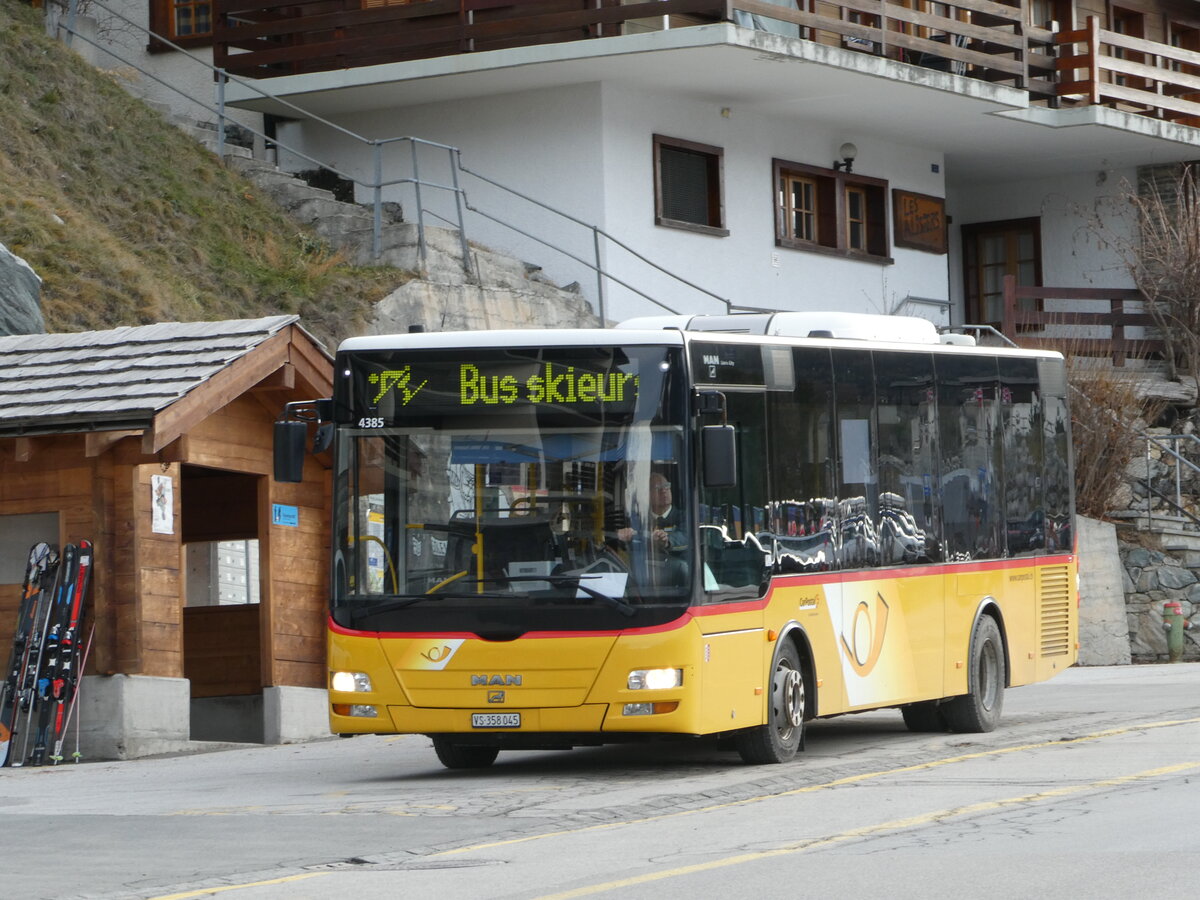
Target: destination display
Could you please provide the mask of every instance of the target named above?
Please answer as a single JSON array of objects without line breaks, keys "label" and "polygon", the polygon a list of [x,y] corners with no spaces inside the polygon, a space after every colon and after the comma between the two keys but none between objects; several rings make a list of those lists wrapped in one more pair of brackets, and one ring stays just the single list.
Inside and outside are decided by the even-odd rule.
[{"label": "destination display", "polygon": [[348,389],[339,405],[341,415],[366,427],[375,427],[434,413],[487,413],[529,407],[612,414],[631,413],[636,405],[641,382],[638,360],[610,350],[602,355],[589,351],[597,359],[589,360],[585,350],[572,359],[523,359],[508,351],[488,360],[486,351],[472,360],[401,359],[397,354],[358,354],[339,367],[345,380],[337,388]]}]

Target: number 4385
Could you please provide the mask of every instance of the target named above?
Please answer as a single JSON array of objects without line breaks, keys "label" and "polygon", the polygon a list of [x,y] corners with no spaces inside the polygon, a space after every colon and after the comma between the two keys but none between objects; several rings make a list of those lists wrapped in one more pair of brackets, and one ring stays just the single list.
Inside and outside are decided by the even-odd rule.
[{"label": "number 4385", "polygon": [[385,423],[383,417],[362,417],[358,422],[358,427],[363,428],[383,428]]}]

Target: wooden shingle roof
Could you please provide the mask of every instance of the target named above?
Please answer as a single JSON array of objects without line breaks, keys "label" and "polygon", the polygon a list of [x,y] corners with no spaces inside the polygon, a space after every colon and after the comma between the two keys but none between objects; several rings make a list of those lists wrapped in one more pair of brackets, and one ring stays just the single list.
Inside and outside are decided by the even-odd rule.
[{"label": "wooden shingle roof", "polygon": [[[290,362],[288,351],[298,316],[283,315],[251,319],[188,323],[164,323],[100,331],[0,337],[0,436],[11,436],[132,429],[153,430],[158,414],[217,377],[267,342],[278,346],[265,366],[245,367],[248,377],[258,378]],[[305,352],[311,362],[329,358],[310,337],[312,346]]]}]

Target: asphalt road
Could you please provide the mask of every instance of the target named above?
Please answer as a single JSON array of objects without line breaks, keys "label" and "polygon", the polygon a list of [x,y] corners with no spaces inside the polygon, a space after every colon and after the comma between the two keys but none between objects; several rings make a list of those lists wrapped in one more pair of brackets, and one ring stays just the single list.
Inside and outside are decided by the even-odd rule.
[{"label": "asphalt road", "polygon": [[1,898],[314,898],[424,896],[467,898],[694,897],[852,894],[897,897],[1129,896],[1146,890],[1165,897],[1195,895],[1185,858],[1200,801],[1200,664],[1070,670],[1051,682],[1008,691],[1001,729],[986,735],[909,734],[894,710],[812,723],[805,752],[789,765],[750,768],[711,742],[668,743],[548,752],[505,752],[491,769],[473,772],[443,770],[425,737],[366,737],[136,761],[0,770]]}]

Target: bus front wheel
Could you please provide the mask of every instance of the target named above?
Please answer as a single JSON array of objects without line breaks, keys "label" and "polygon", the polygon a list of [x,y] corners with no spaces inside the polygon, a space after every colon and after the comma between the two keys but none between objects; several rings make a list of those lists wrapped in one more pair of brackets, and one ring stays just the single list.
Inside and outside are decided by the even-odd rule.
[{"label": "bus front wheel", "polygon": [[994,618],[984,614],[978,620],[973,631],[970,647],[968,678],[968,693],[945,702],[940,708],[951,731],[962,733],[977,733],[994,731],[1001,717],[1006,674],[1004,647],[999,628]]},{"label": "bus front wheel", "polygon": [[737,748],[744,762],[751,764],[772,764],[785,762],[794,758],[802,743],[805,706],[805,682],[799,654],[795,645],[785,639],[778,649],[772,669],[770,699],[767,723],[737,734]]},{"label": "bus front wheel", "polygon": [[433,736],[432,739],[435,752],[440,762],[449,769],[485,768],[491,765],[498,756],[499,748],[481,745],[457,744],[445,736]]}]

